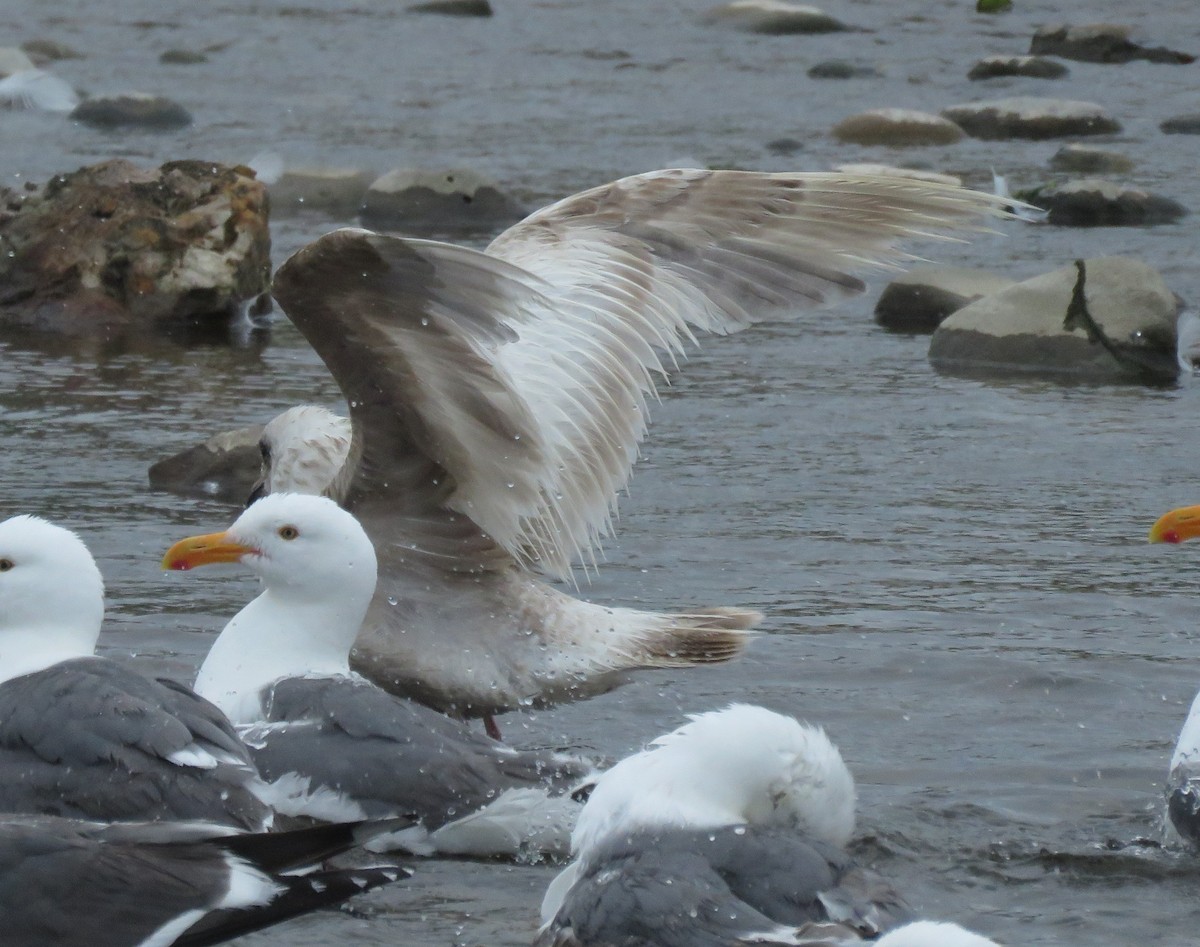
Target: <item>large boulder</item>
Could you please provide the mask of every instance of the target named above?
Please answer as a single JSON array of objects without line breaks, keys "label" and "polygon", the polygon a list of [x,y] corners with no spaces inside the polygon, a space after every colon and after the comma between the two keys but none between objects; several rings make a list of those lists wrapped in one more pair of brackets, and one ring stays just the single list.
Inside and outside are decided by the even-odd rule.
[{"label": "large boulder", "polygon": [[1134,60],[1146,60],[1151,62],[1173,64],[1186,64],[1194,61],[1195,56],[1161,47],[1150,48],[1131,41],[1132,26],[1099,23],[1076,26],[1061,24],[1041,27],[1032,39],[1030,53],[1037,55],[1047,55],[1094,63],[1124,63]]},{"label": "large boulder", "polygon": [[980,139],[1004,139],[1008,138],[1043,139],[1068,136],[1106,134],[1120,132],[1121,125],[1099,105],[1080,101],[1024,96],[955,105],[942,110],[941,115],[960,126],[967,134]]},{"label": "large boulder", "polygon": [[496,182],[468,169],[433,170],[397,169],[375,180],[365,193],[361,216],[367,227],[421,233],[462,233],[495,231],[525,217],[525,209],[501,190]]},{"label": "large boulder", "polygon": [[964,137],[964,131],[953,122],[940,116],[906,108],[880,108],[853,115],[839,122],[832,130],[833,136],[840,141],[863,145],[885,145],[894,147],[944,145],[955,143]]},{"label": "large boulder", "polygon": [[1048,211],[1048,222],[1055,225],[1085,227],[1108,226],[1148,226],[1174,222],[1187,214],[1187,209],[1170,198],[1140,189],[1097,178],[1086,178],[1039,190],[1029,196],[1030,202]]},{"label": "large boulder", "polygon": [[709,9],[702,15],[702,22],[727,26],[743,31],[775,35],[824,33],[847,30],[847,25],[816,7],[787,2],[783,0],[734,0]]},{"label": "large boulder", "polygon": [[1082,270],[1073,264],[984,296],[945,319],[932,336],[929,357],[935,369],[957,373],[984,374],[1031,374],[1097,381],[1136,381],[1168,384],[1177,378],[1178,364],[1175,354],[1178,301],[1157,271],[1140,261],[1119,256],[1084,260]]},{"label": "large boulder", "polygon": [[99,128],[109,129],[131,127],[166,130],[184,127],[192,123],[192,117],[186,108],[171,99],[155,94],[134,92],[124,94],[91,98],[79,104],[71,114],[71,119]]},{"label": "large boulder", "polygon": [[265,301],[271,273],[267,191],[249,169],[199,161],[173,161],[154,169],[144,169],[124,160],[114,160],[55,177],[34,192],[4,190],[0,196],[0,324],[79,334],[114,335],[144,327],[218,333],[227,329],[231,318],[259,297]]},{"label": "large boulder", "polygon": [[926,266],[913,269],[890,283],[881,294],[874,311],[876,322],[890,331],[909,333],[932,333],[950,315],[976,300],[1014,285],[1013,279],[986,270],[945,266]]},{"label": "large boulder", "polygon": [[259,424],[233,431],[214,435],[202,443],[157,462],[150,467],[148,473],[151,488],[189,496],[212,497],[241,505],[246,502],[261,473],[262,457],[259,445],[264,426]]}]

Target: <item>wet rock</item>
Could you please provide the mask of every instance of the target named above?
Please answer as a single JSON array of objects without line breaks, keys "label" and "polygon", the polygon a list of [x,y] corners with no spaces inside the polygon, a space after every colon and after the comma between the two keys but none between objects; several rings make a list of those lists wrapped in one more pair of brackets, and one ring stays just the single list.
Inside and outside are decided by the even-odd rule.
[{"label": "wet rock", "polygon": [[1120,174],[1132,171],[1136,163],[1127,156],[1118,152],[1073,143],[1062,146],[1052,157],[1050,163],[1051,168],[1062,171],[1089,174],[1105,173]]},{"label": "wet rock", "polygon": [[408,11],[414,13],[422,13],[469,17],[493,17],[493,10],[488,0],[428,0],[430,1],[409,6]]},{"label": "wet rock", "polygon": [[0,197],[7,211],[0,219],[0,324],[80,335],[113,336],[152,328],[194,336],[225,337],[231,318],[268,291],[270,272],[267,190],[248,170],[197,161],[174,161],[155,169],[144,169],[122,160],[114,160],[55,177],[33,193],[6,191]]},{"label": "wet rock", "polygon": [[1166,134],[1200,134],[1200,112],[1186,115],[1178,116],[1163,121],[1160,125],[1160,130]]},{"label": "wet rock", "polygon": [[395,229],[423,233],[484,232],[499,229],[519,220],[527,211],[502,191],[497,183],[473,171],[465,169],[431,170],[396,169],[375,180],[366,191],[361,215],[365,226],[383,229]]},{"label": "wet rock", "polygon": [[354,218],[362,209],[367,190],[376,176],[370,171],[341,168],[320,168],[308,169],[299,168],[283,171],[270,186],[272,210],[276,216],[307,211],[318,211],[335,217]]},{"label": "wet rock", "polygon": [[981,102],[960,104],[944,109],[940,115],[958,124],[969,136],[984,139],[1022,138],[1037,139],[1082,135],[1109,134],[1121,131],[1121,125],[1098,105],[1079,101],[1034,97],[1012,97]]},{"label": "wet rock", "polygon": [[179,128],[191,124],[192,116],[183,106],[165,97],[143,93],[131,93],[121,95],[92,98],[80,104],[71,114],[71,118],[99,128],[136,127],[159,129]]},{"label": "wet rock", "polygon": [[764,147],[767,152],[773,155],[784,156],[791,156],[803,150],[806,144],[800,139],[788,137],[782,137],[784,138],[774,139],[766,143]]},{"label": "wet rock", "polygon": [[84,58],[82,54],[66,44],[51,40],[43,39],[32,39],[21,44],[21,48],[33,61],[37,65],[63,60]]},{"label": "wet rock", "polygon": [[[1073,264],[984,296],[945,319],[931,338],[929,359],[937,370],[957,373],[1008,374],[1028,373],[1101,381],[1174,381],[1178,368],[1174,350],[1178,301],[1157,271],[1140,261],[1121,256],[1084,260],[1086,278],[1081,281],[1079,271]],[[1086,305],[1086,318],[1080,318],[1077,294]]]},{"label": "wet rock", "polygon": [[951,314],[980,298],[1013,285],[1014,280],[985,270],[944,266],[927,266],[914,269],[895,280],[885,288],[876,305],[874,312],[876,322],[890,331],[909,333],[931,333]]},{"label": "wet rock", "polygon": [[976,7],[976,12],[979,13],[991,14],[1007,12],[1011,11],[1013,5],[1012,0],[977,0]]},{"label": "wet rock", "polygon": [[1030,53],[1037,55],[1050,55],[1080,61],[1098,63],[1123,63],[1135,60],[1146,60],[1158,63],[1183,64],[1194,62],[1195,56],[1162,47],[1148,48],[1129,39],[1133,27],[1117,24],[1100,23],[1075,26],[1063,24],[1043,26],[1032,39]]},{"label": "wet rock", "polygon": [[258,444],[265,426],[260,424],[212,436],[201,444],[159,461],[149,468],[148,475],[151,488],[189,496],[213,497],[233,503],[245,504],[260,475],[263,460]]},{"label": "wet rock", "polygon": [[15,47],[0,47],[0,78],[6,77],[16,73],[36,68],[35,64],[23,50]]},{"label": "wet rock", "polygon": [[181,49],[169,49],[160,54],[159,62],[164,64],[181,65],[190,65],[208,62],[208,56],[205,52]]},{"label": "wet rock", "polygon": [[826,33],[845,30],[850,27],[816,7],[790,3],[783,0],[734,0],[710,9],[701,17],[704,23],[727,26],[741,31],[774,35]]},{"label": "wet rock", "polygon": [[824,80],[842,80],[864,78],[879,78],[883,75],[876,67],[868,65],[860,65],[842,60],[829,60],[816,64],[807,71],[809,78]]},{"label": "wet rock", "polygon": [[1098,178],[1087,178],[1040,190],[1028,196],[1031,202],[1049,212],[1048,222],[1054,225],[1084,227],[1109,226],[1147,226],[1174,222],[1188,213],[1185,207],[1169,198],[1137,188],[1128,187]]},{"label": "wet rock", "polygon": [[1018,76],[1046,79],[1058,79],[1067,75],[1070,71],[1064,64],[1038,56],[1019,56],[1015,57],[991,56],[979,61],[968,73],[968,79],[977,81],[1001,77]]},{"label": "wet rock", "polygon": [[857,114],[841,121],[833,128],[832,133],[839,141],[864,145],[886,145],[896,147],[952,144],[964,138],[964,132],[952,121],[940,116],[909,109],[895,108],[882,108]]}]

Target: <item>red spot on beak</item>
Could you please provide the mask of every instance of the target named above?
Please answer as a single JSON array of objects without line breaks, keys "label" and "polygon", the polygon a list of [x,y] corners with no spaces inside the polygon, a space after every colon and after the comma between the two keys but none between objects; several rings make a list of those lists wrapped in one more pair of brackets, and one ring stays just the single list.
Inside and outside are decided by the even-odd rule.
[{"label": "red spot on beak", "polygon": [[1159,538],[1161,542],[1177,544],[1182,541],[1178,532],[1174,530],[1168,530],[1163,532]]}]

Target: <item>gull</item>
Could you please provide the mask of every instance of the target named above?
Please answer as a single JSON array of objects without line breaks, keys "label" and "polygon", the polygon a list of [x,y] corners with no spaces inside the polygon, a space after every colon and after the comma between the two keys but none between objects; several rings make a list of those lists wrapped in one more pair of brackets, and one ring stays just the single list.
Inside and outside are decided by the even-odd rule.
[{"label": "gull", "polygon": [[201,667],[194,687],[237,723],[263,777],[271,782],[277,811],[337,821],[413,813],[419,824],[374,847],[401,847],[418,854],[538,856],[563,852],[580,805],[565,792],[593,770],[585,761],[553,752],[516,751],[432,709],[388,693],[350,671],[348,652],[375,589],[376,563],[371,542],[355,518],[328,498],[276,493],[250,506],[227,531],[182,539],[164,555],[164,568],[187,569],[206,564],[240,562],[261,577],[265,590],[228,622]]},{"label": "gull", "polygon": [[700,335],[723,335],[864,290],[852,271],[908,259],[899,243],[1004,216],[1011,200],[946,184],[885,175],[719,171],[672,169],[628,177],[572,196],[536,212],[496,237],[485,250],[345,228],[324,236],[287,259],[274,277],[274,296],[332,373],[349,405],[349,421],[317,406],[301,406],[271,421],[262,438],[264,492],[322,493],[356,513],[376,545],[381,580],[356,644],[354,667],[383,687],[454,715],[487,718],[506,710],[587,698],[618,686],[633,670],[721,663],[739,655],[762,616],[755,609],[685,605],[673,614],[591,604],[549,583],[573,583],[596,567],[601,542],[612,533],[618,495],[628,483],[658,390]]},{"label": "gull", "polygon": [[178,682],[145,677],[122,662],[94,655],[103,617],[103,580],[90,552],[75,533],[34,516],[21,515],[0,524],[0,810],[102,820],[200,819],[258,831],[270,827],[274,814],[259,794],[267,789],[231,724],[218,709]]}]

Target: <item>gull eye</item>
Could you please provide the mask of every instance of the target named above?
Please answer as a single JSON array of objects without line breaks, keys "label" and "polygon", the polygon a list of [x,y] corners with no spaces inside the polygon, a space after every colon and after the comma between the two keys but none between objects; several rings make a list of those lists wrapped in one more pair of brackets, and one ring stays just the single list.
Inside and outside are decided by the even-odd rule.
[{"label": "gull eye", "polygon": [[11,571],[15,567],[15,563],[11,559],[5,558],[0,558],[0,573]]},{"label": "gull eye", "polygon": [[288,541],[296,539],[299,535],[299,531],[295,526],[289,525],[285,525],[278,529],[277,534],[283,539]]}]

